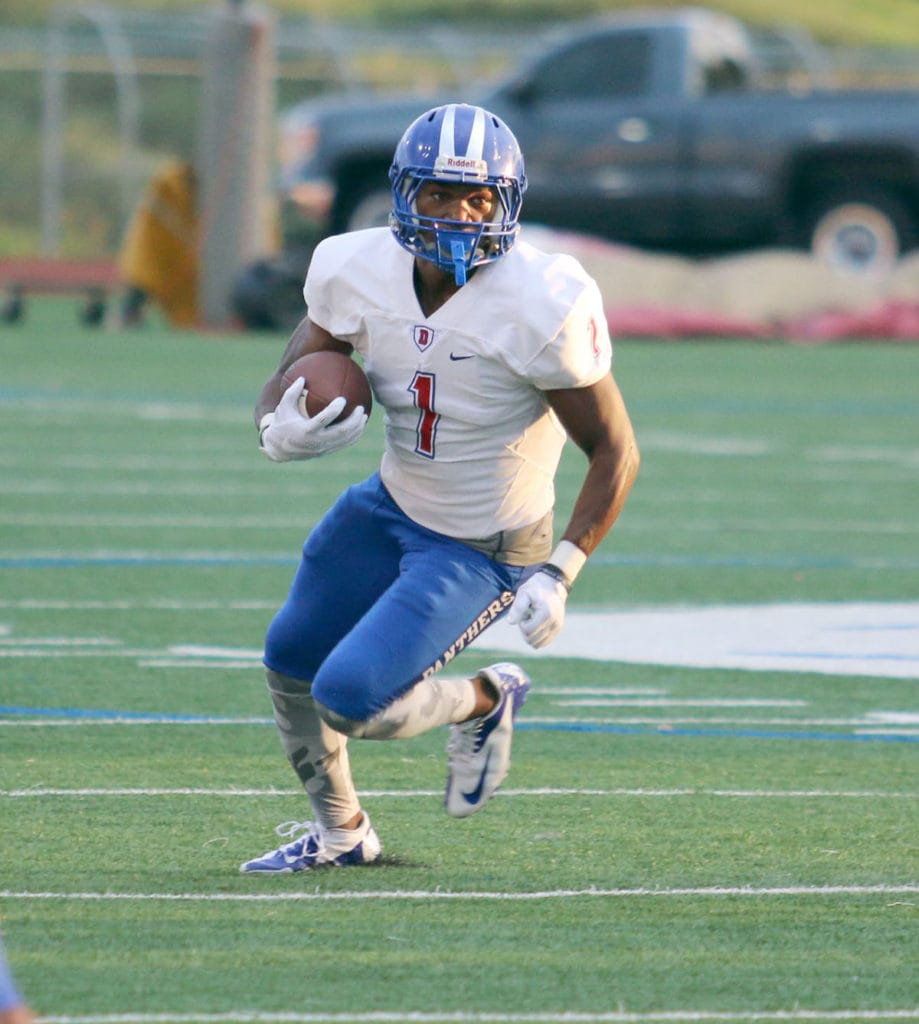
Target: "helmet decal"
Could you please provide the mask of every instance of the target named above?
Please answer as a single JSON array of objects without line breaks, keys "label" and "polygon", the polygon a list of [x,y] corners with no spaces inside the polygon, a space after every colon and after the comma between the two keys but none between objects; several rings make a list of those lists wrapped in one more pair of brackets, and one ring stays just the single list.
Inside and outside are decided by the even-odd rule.
[{"label": "helmet decal", "polygon": [[[452,272],[458,285],[464,284],[470,269],[496,260],[511,250],[519,230],[518,221],[526,184],[523,156],[514,134],[500,119],[481,107],[464,104],[449,104],[432,109],[415,120],[406,130],[396,150],[390,172],[394,204],[389,224],[399,244],[415,255],[436,263],[443,271]],[[496,199],[492,220],[473,225],[441,218],[435,219],[417,214],[415,199],[425,181],[483,184],[491,189]]]},{"label": "helmet decal", "polygon": [[445,110],[441,128],[438,153],[434,163],[434,171],[446,174],[455,173],[477,176],[483,180],[488,176],[488,163],[482,158],[485,138],[485,110],[476,108],[464,152],[457,153],[457,148],[463,149],[461,142],[457,147],[455,105],[450,105]]}]

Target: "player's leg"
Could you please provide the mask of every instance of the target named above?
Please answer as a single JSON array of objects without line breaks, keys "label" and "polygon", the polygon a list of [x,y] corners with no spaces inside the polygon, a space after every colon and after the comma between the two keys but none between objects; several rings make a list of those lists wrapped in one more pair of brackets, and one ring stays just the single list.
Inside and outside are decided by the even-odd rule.
[{"label": "player's leg", "polygon": [[362,811],[351,776],[346,737],[335,731],[319,717],[308,684],[268,669],[266,675],[281,743],[309,798],[312,810],[312,819],[304,822],[288,821],[278,826],[276,832],[285,840],[279,847],[241,865],[241,872],[269,874],[287,873],[325,866],[342,866],[372,862],[380,856],[381,844],[367,814]]},{"label": "player's leg", "polygon": [[407,545],[399,578],[328,656],[316,676],[313,689],[321,716],[340,733],[367,739],[403,739],[445,724],[453,725],[448,750],[449,766],[446,805],[452,816],[467,816],[483,806],[507,775],[514,720],[529,688],[529,679],[518,666],[504,663],[481,670],[470,679],[439,676],[433,674],[505,612],[523,569],[505,566],[476,551],[411,524],[415,534]]},{"label": "player's leg", "polygon": [[278,673],[308,682],[314,679],[319,668],[337,645],[374,605],[399,576],[402,550],[396,538],[392,536],[387,518],[378,514],[379,484],[375,476],[344,492],[312,531],[304,544],[301,560],[284,603],[272,620],[266,635],[264,660],[266,667]]},{"label": "player's leg", "polygon": [[308,684],[268,669],[266,673],[268,687],[281,746],[309,798],[315,818],[325,828],[339,827],[352,822],[361,810],[351,774],[346,737],[333,729],[318,715]]},{"label": "player's leg", "polygon": [[407,738],[441,725],[462,721],[473,714],[481,688],[470,679],[436,675],[510,607],[517,578],[523,570],[501,564],[463,544],[419,527],[396,510],[397,531],[404,549],[397,578],[327,656],[314,676],[312,692],[327,722],[354,737],[382,739]]},{"label": "player's leg", "polygon": [[380,842],[358,800],[350,770],[346,738],[319,717],[311,691],[311,677],[330,649],[397,574],[399,551],[373,521],[374,490],[365,484],[346,491],[305,543],[303,556],[286,601],[268,629],[265,652],[267,682],[281,745],[310,799],[313,821],[282,823],[277,832],[291,841],[241,866],[243,873],[272,873],[297,871],[328,864],[366,863],[380,856]]}]

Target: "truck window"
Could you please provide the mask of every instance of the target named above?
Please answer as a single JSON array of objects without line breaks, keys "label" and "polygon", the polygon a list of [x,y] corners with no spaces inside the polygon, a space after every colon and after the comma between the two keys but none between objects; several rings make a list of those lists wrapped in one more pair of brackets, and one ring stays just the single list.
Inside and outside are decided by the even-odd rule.
[{"label": "truck window", "polygon": [[652,53],[649,33],[641,31],[628,31],[582,40],[539,67],[531,87],[533,94],[540,99],[562,100],[600,98],[623,98],[642,95],[649,91]]}]

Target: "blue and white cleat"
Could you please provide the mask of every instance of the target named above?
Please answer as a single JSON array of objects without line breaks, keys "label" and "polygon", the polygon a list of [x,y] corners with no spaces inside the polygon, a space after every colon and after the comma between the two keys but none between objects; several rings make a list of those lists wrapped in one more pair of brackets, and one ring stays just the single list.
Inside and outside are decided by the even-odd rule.
[{"label": "blue and white cleat", "polygon": [[511,663],[499,663],[480,670],[479,674],[490,682],[500,695],[498,703],[488,715],[451,726],[447,745],[448,771],[445,799],[447,813],[455,817],[467,817],[482,808],[504,780],[509,770],[511,745],[515,718],[524,703],[531,684],[528,675],[518,666]]},{"label": "blue and white cleat", "polygon": [[292,841],[240,866],[240,872],[268,874],[291,873],[323,867],[346,866],[372,863],[380,857],[383,847],[365,812],[361,825],[355,830],[336,828],[322,830],[318,823],[289,821],[277,826],[275,830],[280,837],[290,837]]}]

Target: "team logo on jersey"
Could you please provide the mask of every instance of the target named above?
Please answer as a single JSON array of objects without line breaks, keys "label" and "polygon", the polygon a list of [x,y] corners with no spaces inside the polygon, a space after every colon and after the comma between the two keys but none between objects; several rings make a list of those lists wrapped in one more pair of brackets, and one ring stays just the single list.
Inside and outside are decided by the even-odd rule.
[{"label": "team logo on jersey", "polygon": [[425,351],[432,345],[434,338],[434,331],[425,325],[415,325],[413,329],[413,341],[420,351]]}]

